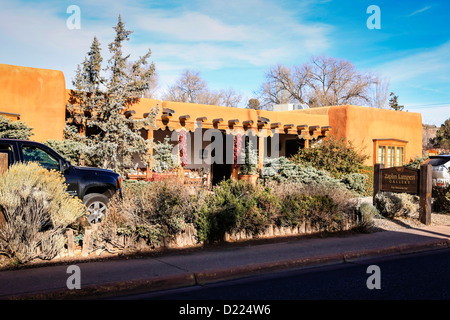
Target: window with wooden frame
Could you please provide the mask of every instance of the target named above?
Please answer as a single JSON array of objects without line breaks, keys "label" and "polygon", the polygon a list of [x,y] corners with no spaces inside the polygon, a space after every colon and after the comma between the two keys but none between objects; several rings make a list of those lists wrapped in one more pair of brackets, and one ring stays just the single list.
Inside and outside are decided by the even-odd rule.
[{"label": "window with wooden frame", "polygon": [[380,163],[384,164],[386,168],[391,167],[404,165],[405,153],[406,147],[408,142],[403,140],[393,139],[373,139],[374,145],[374,163]]}]

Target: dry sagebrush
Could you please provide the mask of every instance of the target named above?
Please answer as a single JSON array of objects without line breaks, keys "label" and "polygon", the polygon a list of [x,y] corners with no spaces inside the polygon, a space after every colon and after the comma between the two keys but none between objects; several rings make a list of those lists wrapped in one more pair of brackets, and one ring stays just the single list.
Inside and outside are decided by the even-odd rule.
[{"label": "dry sagebrush", "polygon": [[52,259],[58,254],[65,244],[64,234],[67,227],[85,213],[85,208],[81,201],[67,194],[64,179],[60,173],[46,170],[36,163],[19,163],[11,166],[0,178],[0,211],[3,215],[5,220],[0,231],[0,253],[19,263],[25,263],[37,258],[44,259]]}]

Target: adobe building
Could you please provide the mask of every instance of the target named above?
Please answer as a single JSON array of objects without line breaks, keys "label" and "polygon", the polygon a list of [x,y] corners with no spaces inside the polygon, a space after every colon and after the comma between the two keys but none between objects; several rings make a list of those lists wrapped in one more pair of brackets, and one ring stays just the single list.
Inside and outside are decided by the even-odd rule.
[{"label": "adobe building", "polygon": [[[140,118],[146,117],[152,108],[157,107],[159,111],[156,120],[156,128],[149,128],[145,134],[148,138],[152,138],[156,141],[162,141],[165,136],[179,135],[182,131],[194,139],[195,130],[200,128],[203,135],[208,129],[214,129],[223,134],[224,141],[230,136],[251,131],[257,141],[258,149],[259,168],[267,151],[276,149],[279,156],[289,156],[295,154],[299,148],[308,148],[314,142],[331,134],[351,142],[359,150],[368,156],[366,164],[384,163],[387,167],[403,165],[416,157],[422,156],[422,114],[349,105],[285,111],[269,111],[164,101],[142,98],[138,103],[132,106],[133,117]],[[64,76],[61,71],[40,69],[0,64],[0,113],[14,119],[19,119],[33,128],[34,135],[30,138],[37,141],[44,141],[48,139],[63,139],[63,129],[67,120],[65,109],[68,93],[65,87]],[[233,175],[232,165],[217,164],[206,169],[219,172],[223,176]],[[205,168],[204,164],[199,165],[191,162],[184,168],[189,169]],[[276,148],[269,142],[275,133],[278,137]],[[202,149],[207,147],[211,140],[202,142]],[[191,152],[191,157],[195,157],[196,152]],[[229,156],[224,152],[224,158]]]}]

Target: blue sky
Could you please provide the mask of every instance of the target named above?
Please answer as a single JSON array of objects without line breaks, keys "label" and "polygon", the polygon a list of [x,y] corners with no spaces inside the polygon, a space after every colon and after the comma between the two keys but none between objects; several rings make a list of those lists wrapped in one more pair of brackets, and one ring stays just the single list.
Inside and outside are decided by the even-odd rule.
[{"label": "blue sky", "polygon": [[[74,0],[28,1],[22,0],[10,1],[0,0],[0,63],[61,70],[65,75],[68,89],[77,66],[84,58],[95,35],[99,38],[105,57],[109,55],[107,46],[113,39],[117,18],[120,13],[128,30],[134,31],[125,49],[135,60],[150,48],[160,79],[161,90],[165,89],[186,69],[198,70],[211,89],[233,88],[244,96],[244,104],[260,86],[269,67],[278,64],[289,66],[303,64],[313,55],[325,55],[348,60],[361,70],[369,70],[390,81],[390,90],[399,96],[399,101],[409,112],[421,112],[424,123],[439,125],[450,116],[450,30],[449,24],[450,0],[398,0],[394,1],[374,0],[307,0],[303,1],[285,0],[234,0],[158,1]],[[366,22],[370,15],[366,12],[369,5],[377,5],[381,12],[381,29],[368,30]],[[69,5],[77,5],[81,11],[81,29],[67,29],[66,22],[70,15],[66,12]]]}]

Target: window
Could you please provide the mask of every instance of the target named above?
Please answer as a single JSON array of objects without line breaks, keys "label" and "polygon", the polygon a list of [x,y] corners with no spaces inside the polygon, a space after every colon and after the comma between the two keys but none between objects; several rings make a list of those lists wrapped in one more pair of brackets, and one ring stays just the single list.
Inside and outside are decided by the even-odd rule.
[{"label": "window", "polygon": [[379,146],[378,149],[378,163],[386,163],[386,147],[384,146]]},{"label": "window", "polygon": [[387,167],[391,167],[395,166],[395,148],[396,147],[388,146],[387,153]]},{"label": "window", "polygon": [[385,167],[403,166],[405,157],[405,150],[407,141],[392,139],[374,139],[374,152],[377,152],[374,156],[374,163],[380,163],[385,165]]},{"label": "window", "polygon": [[60,168],[59,161],[56,159],[51,155],[45,151],[37,147],[31,146],[24,146],[23,148],[23,152],[24,162],[37,162],[43,167],[50,170],[52,169],[55,170],[60,170]]},{"label": "window", "polygon": [[402,166],[404,163],[404,159],[403,161],[404,155],[404,148],[402,147],[397,147],[397,151],[396,162],[398,166]]}]

